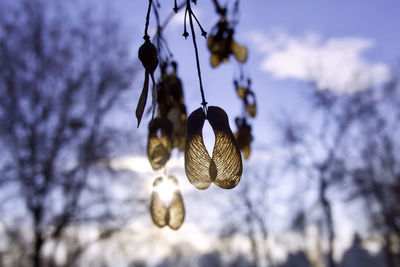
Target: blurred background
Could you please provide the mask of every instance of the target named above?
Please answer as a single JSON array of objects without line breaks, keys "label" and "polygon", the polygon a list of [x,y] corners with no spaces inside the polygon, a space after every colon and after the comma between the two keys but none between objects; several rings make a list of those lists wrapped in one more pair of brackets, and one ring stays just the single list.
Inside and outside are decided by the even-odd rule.
[{"label": "blurred background", "polygon": [[[249,55],[244,71],[252,80],[251,86],[256,95],[257,115],[252,122],[253,141],[249,160],[244,160],[244,171],[240,183],[233,190],[223,190],[213,185],[205,191],[196,190],[185,177],[183,154],[174,150],[165,170],[154,172],[146,157],[147,127],[151,115],[147,112],[139,129],[134,113],[143,84],[144,72],[136,53],[142,42],[148,2],[143,0],[64,0],[1,0],[0,8],[0,266],[300,266],[400,266],[400,120],[399,51],[400,3],[394,0],[378,1],[324,2],[315,0],[293,1],[240,1],[239,22],[235,30],[235,41],[248,49]],[[232,130],[236,131],[234,119],[243,110],[232,83],[241,71],[233,59],[215,69],[210,66],[210,53],[198,30],[198,42],[205,94],[209,104],[219,106],[227,112]],[[168,20],[164,33],[178,66],[178,74],[183,84],[185,102],[188,114],[199,107],[201,102],[192,40],[183,38],[184,9]],[[153,180],[164,173],[174,175],[178,180],[186,211],[184,224],[178,231],[154,226],[148,211]],[[208,32],[218,21],[212,1],[200,0],[193,9],[202,26]],[[174,1],[160,1],[160,20],[165,21],[172,12]],[[207,125],[204,131],[206,145],[213,144],[213,131]],[[156,30],[153,12],[150,17],[149,35],[153,36]]]}]

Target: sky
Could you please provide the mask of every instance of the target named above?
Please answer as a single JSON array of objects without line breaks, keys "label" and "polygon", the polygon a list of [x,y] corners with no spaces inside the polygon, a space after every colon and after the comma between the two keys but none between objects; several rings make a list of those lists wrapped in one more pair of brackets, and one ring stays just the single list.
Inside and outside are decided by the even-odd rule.
[{"label": "sky", "polygon": [[[248,48],[249,58],[245,65],[245,72],[252,78],[252,89],[256,92],[258,111],[257,117],[253,121],[254,149],[250,161],[246,163],[244,168],[264,162],[279,157],[279,152],[268,150],[280,136],[275,130],[275,122],[284,112],[300,117],[307,117],[306,93],[312,81],[325,90],[330,90],[336,94],[349,94],[374,86],[382,85],[389,78],[392,66],[397,66],[400,58],[400,36],[398,32],[400,25],[400,2],[396,0],[381,0],[325,1],[315,0],[293,1],[274,1],[249,0],[240,2],[240,17],[234,40]],[[232,81],[238,74],[238,67],[233,58],[216,69],[212,69],[209,62],[210,54],[206,47],[206,42],[197,31],[201,67],[205,93],[209,105],[216,105],[221,107],[228,113],[231,126],[234,130],[234,118],[241,113],[240,102],[235,93]],[[196,232],[199,238],[204,238],[204,231],[212,231],[214,220],[219,217],[218,210],[212,209],[212,201],[219,201],[219,205],[227,205],[223,192],[215,186],[203,192],[196,191],[186,180],[183,171],[179,166],[183,166],[183,155],[176,155],[168,170],[177,173],[184,196],[188,194],[187,219],[179,235],[185,236],[187,232]],[[170,22],[165,32],[171,50],[179,64],[178,75],[182,78],[188,114],[198,108],[201,102],[192,39],[183,39],[183,13],[181,10]],[[137,51],[142,42],[147,6],[147,0],[121,0],[107,3],[120,18],[132,44],[132,52]],[[218,21],[210,1],[198,0],[198,4],[194,7],[194,11],[203,27],[208,31]],[[150,164],[146,167],[141,158],[128,158],[127,166],[131,166],[134,161],[145,176],[152,175]],[[289,197],[288,189],[281,188],[270,194],[279,208],[279,199]],[[172,1],[161,1],[161,14],[165,16],[171,12],[173,5]],[[200,229],[195,227],[200,217],[198,210],[206,207],[208,214]],[[143,81],[143,74],[139,74],[134,86],[139,96]],[[343,222],[342,227],[344,232],[348,233],[354,230],[349,222]],[[212,144],[212,131],[205,129],[207,142]],[[150,17],[150,34],[154,32],[154,17]],[[282,226],[282,222],[278,220],[270,223],[278,229]],[[139,130],[145,137],[147,128],[144,123]],[[275,207],[275,212],[279,215],[282,211]],[[343,242],[348,244],[351,240],[347,237]],[[341,206],[334,209],[341,214]],[[339,216],[346,217],[351,211],[347,212]]]}]

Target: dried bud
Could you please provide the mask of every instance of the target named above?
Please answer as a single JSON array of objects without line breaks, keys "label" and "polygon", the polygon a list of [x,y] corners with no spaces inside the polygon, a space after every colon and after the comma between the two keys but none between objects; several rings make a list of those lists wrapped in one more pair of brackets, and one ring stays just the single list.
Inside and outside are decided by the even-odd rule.
[{"label": "dried bud", "polygon": [[139,48],[138,55],[139,58],[143,65],[145,69],[151,73],[155,73],[154,72],[158,65],[158,55],[156,47],[148,40],[146,40],[143,45]]}]

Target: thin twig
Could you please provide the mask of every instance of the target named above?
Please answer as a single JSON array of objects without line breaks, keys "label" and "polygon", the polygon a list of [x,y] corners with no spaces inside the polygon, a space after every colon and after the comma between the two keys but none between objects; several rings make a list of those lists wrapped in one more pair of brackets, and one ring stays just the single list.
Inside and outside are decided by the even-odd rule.
[{"label": "thin twig", "polygon": [[225,16],[226,13],[226,9],[221,7],[219,3],[218,4],[218,0],[213,0],[213,2],[215,6],[216,12],[219,14],[223,16]]},{"label": "thin twig", "polygon": [[144,37],[142,37],[146,40],[149,40],[149,35],[147,34],[149,23],[150,14],[152,2],[152,0],[149,0],[149,2],[146,18],[145,29],[144,33]]},{"label": "thin twig", "polygon": [[[161,27],[162,29],[163,30],[167,25],[173,17],[175,14],[176,13],[177,12],[184,7],[185,7],[186,3],[182,2],[184,3],[181,3],[178,7],[177,5],[177,9],[174,8],[174,13],[173,11],[165,20]],[[176,11],[175,13],[175,9]]]},{"label": "thin twig", "polygon": [[201,72],[199,58],[197,45],[196,40],[195,32],[193,23],[193,19],[192,17],[193,15],[190,4],[190,0],[187,0],[186,11],[188,12],[189,18],[189,22],[192,35],[193,44],[194,46],[196,59],[196,63],[199,81],[202,100],[201,106],[202,105],[204,110],[206,110],[207,106],[207,103],[205,99],[204,93],[201,76]]}]

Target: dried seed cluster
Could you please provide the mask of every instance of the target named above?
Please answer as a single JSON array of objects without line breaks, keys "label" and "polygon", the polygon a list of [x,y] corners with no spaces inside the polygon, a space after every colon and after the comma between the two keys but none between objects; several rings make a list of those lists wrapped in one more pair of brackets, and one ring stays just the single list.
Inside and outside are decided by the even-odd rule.
[{"label": "dried seed cluster", "polygon": [[[181,8],[185,6],[184,27],[183,37],[189,37],[188,24],[195,52],[197,73],[199,81],[202,107],[194,111],[187,117],[182,84],[177,74],[177,63],[172,60],[173,56],[162,33],[164,26],[160,21],[158,10],[160,3],[153,5],[153,1],[149,0],[144,35],[144,42],[139,49],[138,56],[145,70],[145,77],[141,94],[137,104],[136,113],[137,121],[139,126],[146,106],[149,82],[150,77],[152,81],[152,116],[148,128],[147,153],[148,159],[153,169],[158,170],[165,168],[174,148],[184,152],[185,162],[185,171],[188,179],[197,189],[206,189],[213,183],[221,188],[228,189],[234,188],[240,181],[243,169],[240,149],[244,151],[244,157],[248,158],[250,154],[251,128],[245,117],[254,117],[256,113],[255,95],[248,87],[236,86],[238,95],[243,101],[247,114],[242,118],[236,118],[237,133],[233,134],[229,124],[228,117],[224,110],[216,106],[207,107],[202,81],[200,66],[200,59],[198,51],[194,26],[197,25],[202,35],[207,38],[207,33],[201,25],[191,7],[191,3],[197,4],[195,0],[188,0],[182,5],[178,6],[175,0],[173,9],[175,13]],[[155,179],[151,196],[150,211],[153,222],[159,227],[163,227],[167,225],[172,229],[179,229],[184,221],[185,213],[183,198],[178,187],[178,180],[169,174],[167,178],[159,177]],[[229,60],[229,56],[233,55],[240,64],[244,63],[247,59],[247,48],[238,44],[234,40],[234,29],[237,22],[238,0],[234,4],[232,20],[228,23],[227,9],[220,6],[217,0],[213,0],[217,12],[220,16],[220,20],[213,28],[207,40],[207,46],[211,53],[211,66],[216,67]],[[202,131],[206,119],[210,124],[215,134],[215,143],[211,157],[204,145]],[[151,9],[153,10],[157,23],[157,30],[153,45],[147,32],[149,26]],[[163,198],[163,188],[166,182],[174,189],[170,200],[166,202]],[[161,74],[157,84],[155,81],[154,72],[160,64]]]}]

